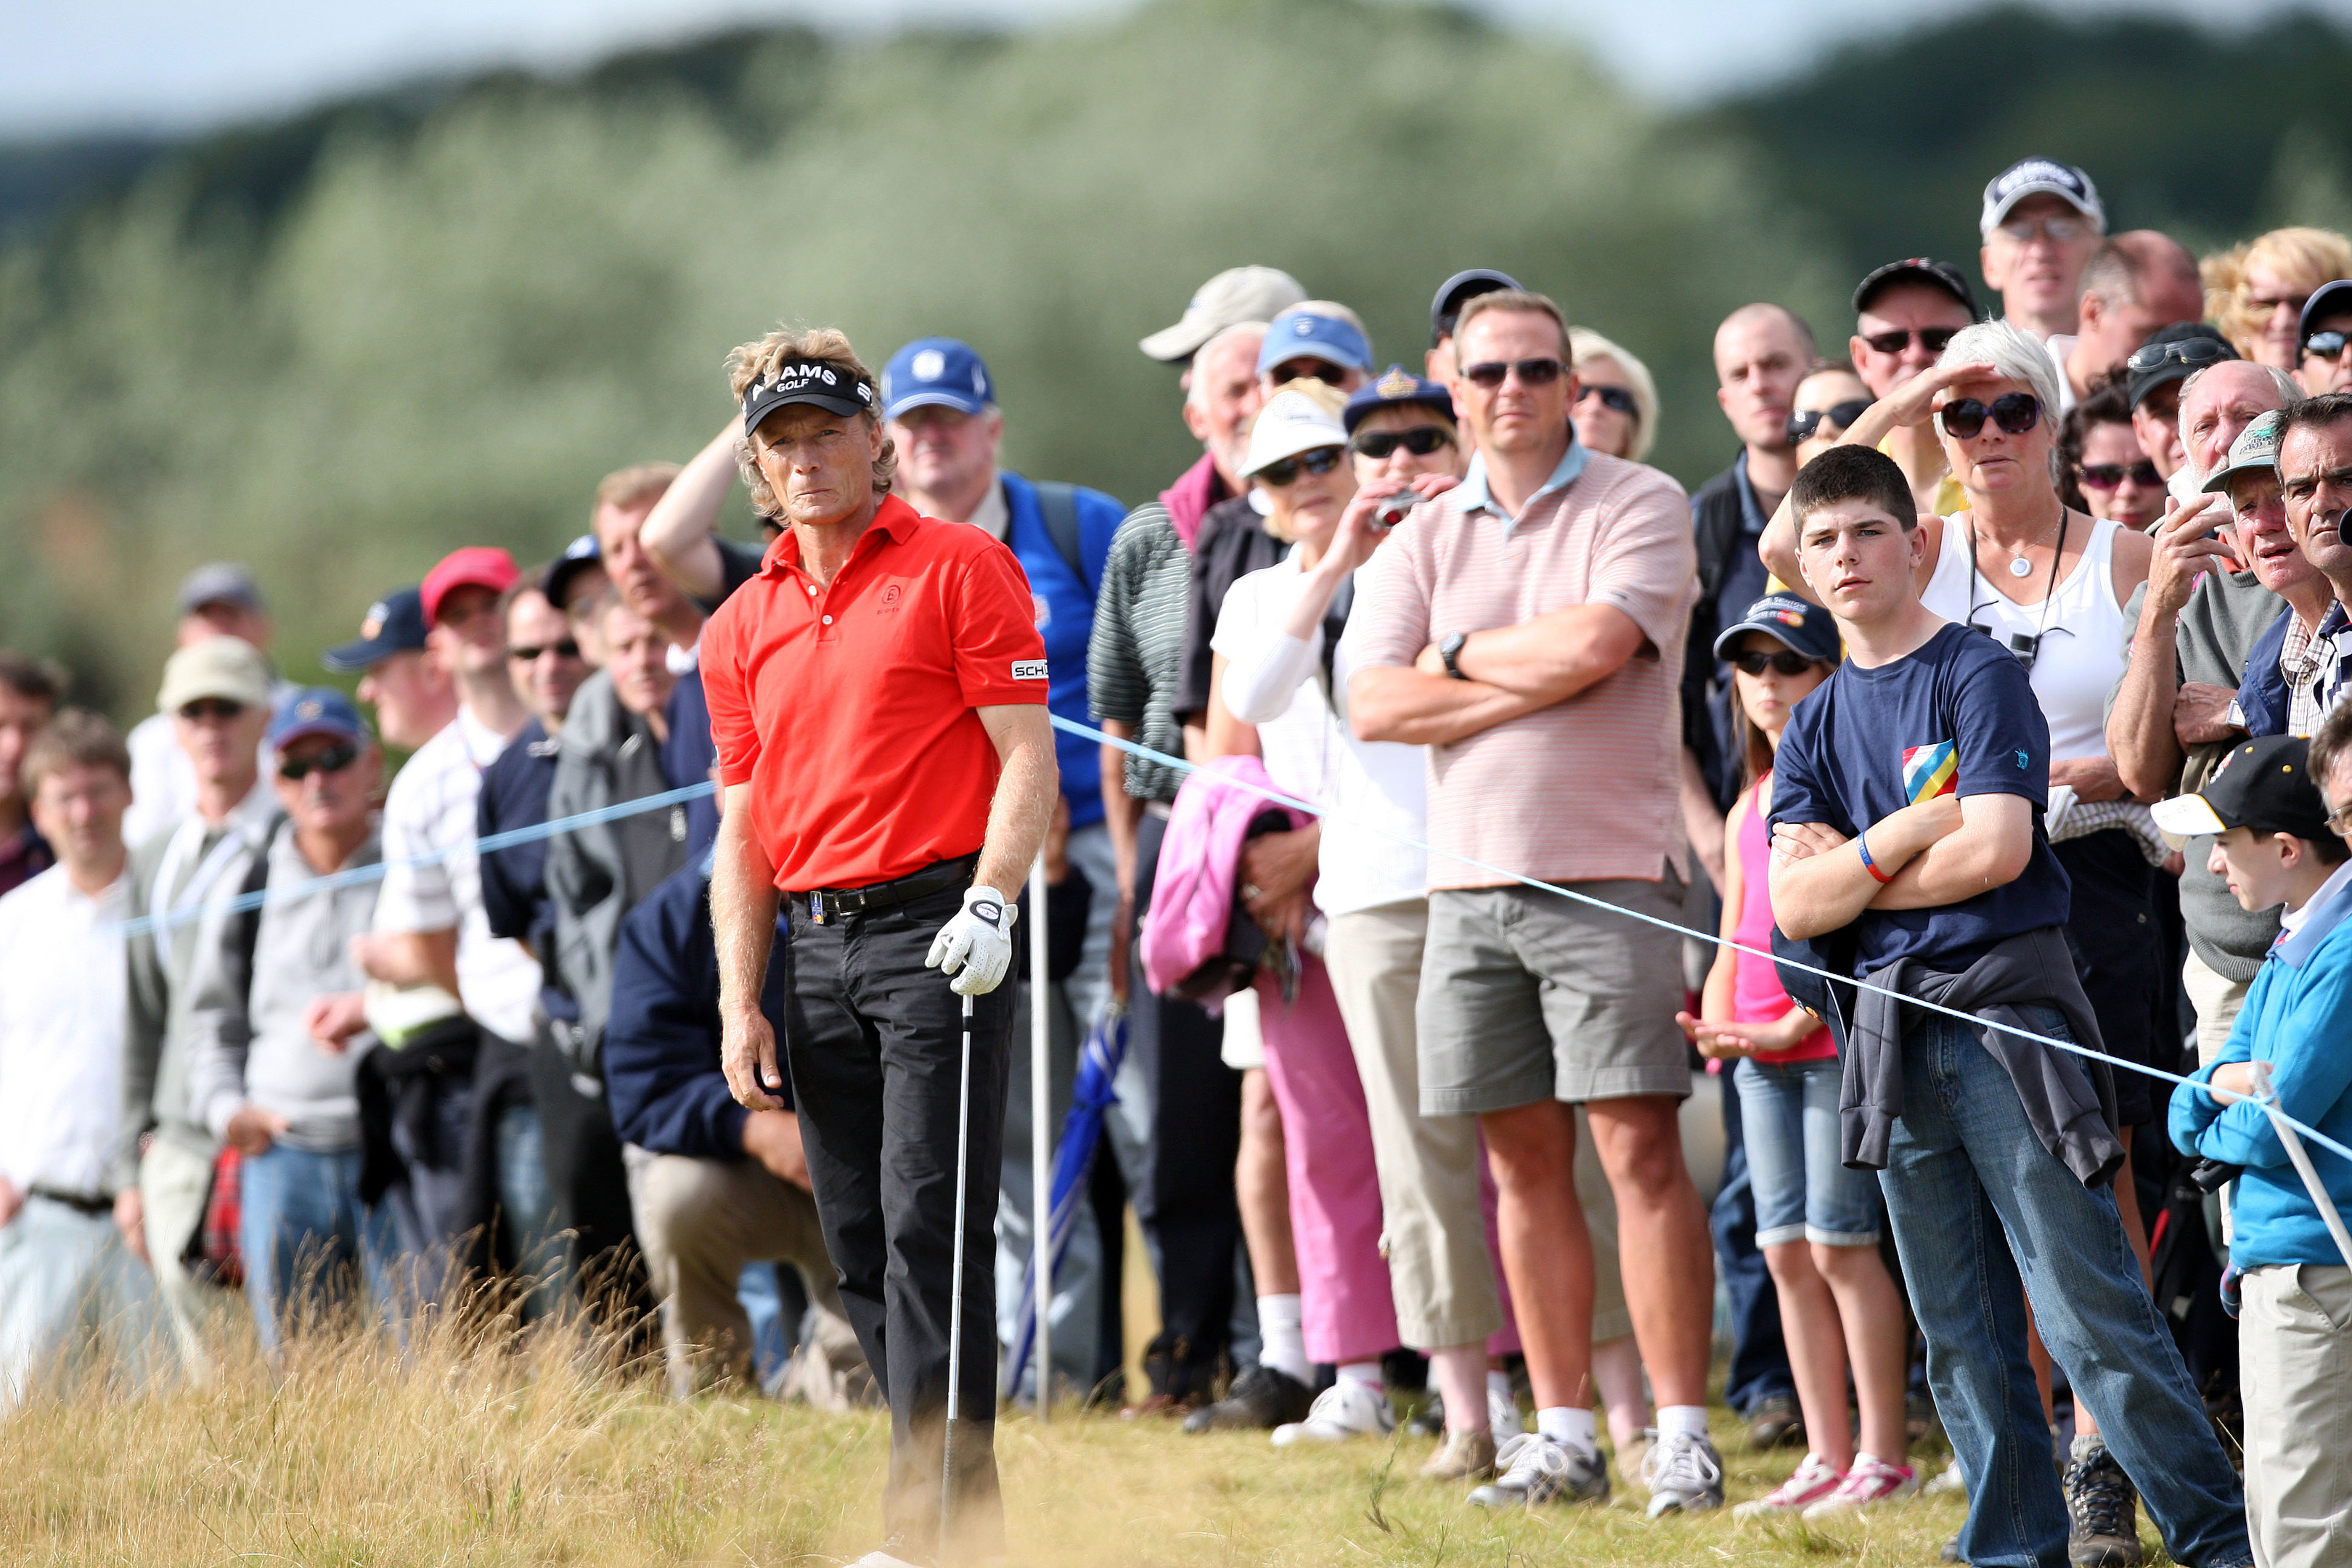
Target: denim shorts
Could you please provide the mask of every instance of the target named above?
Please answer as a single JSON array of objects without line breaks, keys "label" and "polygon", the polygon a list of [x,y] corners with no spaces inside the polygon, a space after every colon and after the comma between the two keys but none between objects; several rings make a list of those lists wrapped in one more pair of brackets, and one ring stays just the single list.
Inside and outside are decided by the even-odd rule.
[{"label": "denim shorts", "polygon": [[1845,1168],[1840,1152],[1841,1061],[1832,1058],[1777,1064],[1741,1059],[1735,1067],[1735,1084],[1740,1098],[1741,1125],[1756,1211],[1756,1245],[1765,1248],[1801,1240],[1831,1247],[1875,1247],[1880,1237],[1880,1187],[1875,1172]]}]

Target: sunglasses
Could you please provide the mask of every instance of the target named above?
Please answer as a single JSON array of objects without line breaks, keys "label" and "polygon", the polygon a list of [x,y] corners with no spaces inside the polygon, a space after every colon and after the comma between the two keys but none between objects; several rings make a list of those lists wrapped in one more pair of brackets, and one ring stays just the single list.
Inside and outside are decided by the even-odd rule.
[{"label": "sunglasses", "polygon": [[1845,401],[1826,409],[1792,411],[1787,421],[1786,440],[1791,446],[1811,439],[1825,423],[1841,431],[1847,429],[1872,406],[1873,400],[1865,398]]},{"label": "sunglasses", "polygon": [[1931,328],[1917,330],[1895,330],[1865,336],[1863,341],[1873,352],[1890,355],[1901,353],[1916,339],[1927,353],[1940,354],[1960,330],[1957,328]]},{"label": "sunglasses", "polygon": [[2081,483],[2087,488],[2102,491],[2115,489],[2127,478],[2142,488],[2158,487],[2163,482],[2153,462],[2144,460],[2129,466],[2115,464],[2080,465],[2077,471]]},{"label": "sunglasses", "polygon": [[2228,343],[2200,337],[2158,343],[2147,343],[2135,351],[2126,361],[2126,370],[2136,374],[2147,374],[2157,370],[2170,363],[2195,369],[2239,357]]},{"label": "sunglasses", "polygon": [[183,705],[178,710],[179,717],[193,722],[211,720],[225,722],[234,721],[246,712],[247,705],[237,700],[219,698],[204,698]]},{"label": "sunglasses", "polygon": [[1277,385],[1294,380],[1314,380],[1336,386],[1343,384],[1349,374],[1345,369],[1320,359],[1302,358],[1275,366],[1273,379]]},{"label": "sunglasses", "polygon": [[1315,449],[1297,457],[1276,460],[1257,470],[1253,478],[1271,488],[1286,488],[1297,480],[1301,471],[1318,476],[1329,473],[1342,460],[1343,449],[1336,446]]},{"label": "sunglasses", "polygon": [[290,782],[299,782],[314,773],[339,773],[357,761],[361,753],[359,747],[348,742],[342,742],[306,757],[290,757],[280,762],[278,768],[279,776]]},{"label": "sunglasses", "polygon": [[2331,329],[2315,331],[2305,340],[2302,352],[2306,356],[2315,356],[2331,360],[2340,357],[2348,342],[2352,342],[2352,335],[2342,331]]},{"label": "sunglasses", "polygon": [[2042,405],[2034,395],[2025,393],[2009,393],[1995,398],[1990,405],[1974,398],[1956,399],[1940,411],[1939,417],[1944,432],[1966,440],[1979,436],[1989,416],[2000,430],[2015,436],[2032,430],[2041,418]]},{"label": "sunglasses", "polygon": [[1351,449],[1358,454],[1375,460],[1385,459],[1401,446],[1414,456],[1426,457],[1454,444],[1453,435],[1436,426],[1421,426],[1402,431],[1361,432],[1352,437]]},{"label": "sunglasses", "polygon": [[1512,362],[1483,362],[1462,368],[1461,374],[1474,384],[1487,390],[1498,389],[1511,373],[1516,372],[1521,384],[1529,387],[1549,385],[1556,383],[1566,368],[1558,358],[1532,358]]},{"label": "sunglasses", "polygon": [[1793,677],[1803,673],[1816,663],[1814,659],[1792,650],[1783,649],[1769,653],[1752,650],[1742,651],[1733,656],[1730,661],[1737,669],[1751,678],[1761,677],[1768,668],[1786,677]]},{"label": "sunglasses", "polygon": [[1630,418],[1636,415],[1636,405],[1630,390],[1619,386],[1593,384],[1586,384],[1581,386],[1577,402],[1580,405],[1585,400],[1598,398],[1605,407]]},{"label": "sunglasses", "polygon": [[577,640],[568,637],[551,644],[536,646],[515,646],[508,647],[507,658],[522,662],[532,663],[550,652],[563,659],[578,659],[582,655]]}]

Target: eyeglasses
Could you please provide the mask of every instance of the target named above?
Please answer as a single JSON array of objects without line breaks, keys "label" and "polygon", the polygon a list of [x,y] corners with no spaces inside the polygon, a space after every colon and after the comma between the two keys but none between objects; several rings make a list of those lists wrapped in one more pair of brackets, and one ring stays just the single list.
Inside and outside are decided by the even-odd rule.
[{"label": "eyeglasses", "polygon": [[1841,432],[1847,429],[1872,406],[1873,400],[1865,398],[1844,401],[1826,409],[1792,411],[1787,420],[1786,441],[1792,446],[1811,439],[1825,422]]},{"label": "eyeglasses", "polygon": [[1274,369],[1273,379],[1277,385],[1289,381],[1310,379],[1336,386],[1343,384],[1349,373],[1341,367],[1320,359],[1302,358],[1279,364]]},{"label": "eyeglasses", "polygon": [[1863,341],[1874,353],[1889,355],[1901,354],[1915,338],[1927,353],[1939,355],[1961,329],[1956,328],[1930,328],[1927,329],[1891,331],[1865,336]]},{"label": "eyeglasses", "polygon": [[2336,809],[2326,818],[2326,826],[2340,837],[2352,838],[2352,801]]},{"label": "eyeglasses", "polygon": [[1580,405],[1588,399],[1598,398],[1604,406],[1622,416],[1633,417],[1636,416],[1636,405],[1631,390],[1620,386],[1594,384],[1584,384],[1580,387],[1577,402]]},{"label": "eyeglasses", "polygon": [[2339,358],[2352,337],[2344,331],[2330,329],[2312,332],[2304,342],[2302,352],[2305,357],[2315,356],[2331,360]]},{"label": "eyeglasses", "polygon": [[1351,449],[1358,454],[1375,460],[1385,459],[1400,446],[1414,456],[1426,457],[1454,444],[1453,436],[1442,428],[1424,426],[1402,431],[1360,432],[1351,439]]},{"label": "eyeglasses", "polygon": [[2063,245],[2084,237],[2090,230],[2087,222],[2081,217],[2050,216],[2039,219],[2020,220],[2000,225],[1997,230],[2017,245],[2032,244],[2038,239]]},{"label": "eyeglasses", "polygon": [[1974,398],[1958,399],[1945,405],[1938,415],[1944,432],[1966,440],[1980,434],[1988,415],[2000,430],[2012,435],[2021,435],[2035,427],[2042,409],[2038,398],[2028,393],[2009,393],[1995,398],[1990,405]]},{"label": "eyeglasses", "polygon": [[2079,479],[2084,487],[2102,491],[2115,489],[2126,479],[2143,488],[2158,487],[2163,482],[2154,464],[2146,460],[2129,466],[2114,464],[2079,465],[2077,470]]},{"label": "eyeglasses", "polygon": [[2274,313],[2279,307],[2284,306],[2299,316],[2310,297],[2308,292],[2267,297],[2259,295],[2249,295],[2246,304],[2258,313]]},{"label": "eyeglasses", "polygon": [[1752,678],[1761,677],[1768,668],[1782,676],[1792,677],[1804,673],[1818,661],[1792,650],[1783,649],[1769,653],[1753,650],[1740,651],[1729,660],[1738,670]]},{"label": "eyeglasses", "polygon": [[1318,476],[1329,473],[1340,461],[1344,454],[1339,447],[1328,447],[1315,449],[1297,457],[1276,460],[1257,470],[1253,477],[1270,488],[1285,488],[1296,481],[1301,471]]},{"label": "eyeglasses", "polygon": [[2169,363],[2194,369],[2237,358],[2236,351],[2229,344],[2213,339],[2199,337],[2158,343],[2145,344],[2129,355],[2125,364],[2129,372],[2142,374],[2156,371]]},{"label": "eyeglasses", "polygon": [[551,653],[563,659],[578,659],[582,655],[577,640],[568,637],[551,644],[537,646],[512,646],[507,649],[507,658],[530,664]]},{"label": "eyeglasses", "polygon": [[178,716],[192,722],[209,721],[233,722],[245,713],[247,705],[235,700],[217,698],[202,698],[184,704],[178,710]]},{"label": "eyeglasses", "polygon": [[1463,367],[1460,374],[1481,389],[1495,390],[1501,386],[1509,374],[1516,372],[1521,384],[1531,387],[1549,385],[1556,382],[1566,368],[1558,358],[1533,358],[1512,362],[1483,362]]},{"label": "eyeglasses", "polygon": [[361,755],[360,748],[348,742],[341,742],[306,757],[291,757],[282,760],[278,765],[278,775],[290,782],[299,782],[313,773],[334,773],[351,766]]}]

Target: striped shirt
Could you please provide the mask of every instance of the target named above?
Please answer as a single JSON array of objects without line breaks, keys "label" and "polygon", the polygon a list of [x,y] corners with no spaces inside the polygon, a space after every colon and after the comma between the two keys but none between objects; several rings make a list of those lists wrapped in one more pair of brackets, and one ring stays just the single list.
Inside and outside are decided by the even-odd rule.
[{"label": "striped shirt", "polygon": [[1652,468],[1572,447],[1550,482],[1513,519],[1488,502],[1481,458],[1460,487],[1416,509],[1383,546],[1400,558],[1389,571],[1365,574],[1346,641],[1356,668],[1411,665],[1427,645],[1444,636],[1518,625],[1552,611],[1580,605],[1611,605],[1632,617],[1650,644],[1613,673],[1566,700],[1429,752],[1429,842],[1432,889],[1493,887],[1502,879],[1454,856],[1555,881],[1659,878],[1666,864],[1686,876],[1677,790],[1680,737],[1678,690],[1689,615],[1698,591],[1687,500],[1676,482]]},{"label": "striped shirt", "polygon": [[[1088,651],[1087,692],[1090,709],[1097,722],[1117,721],[1132,727],[1137,743],[1173,755],[1182,754],[1182,731],[1173,714],[1186,620],[1190,558],[1165,507],[1155,500],[1136,508],[1115,534],[1104,572]],[[1125,758],[1125,789],[1132,798],[1172,803],[1182,777],[1179,770],[1130,754]]]}]

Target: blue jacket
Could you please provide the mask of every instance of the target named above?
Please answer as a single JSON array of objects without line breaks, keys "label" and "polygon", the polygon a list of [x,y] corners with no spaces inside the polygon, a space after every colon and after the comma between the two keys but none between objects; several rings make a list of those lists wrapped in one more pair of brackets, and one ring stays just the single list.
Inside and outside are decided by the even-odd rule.
[{"label": "blue jacket", "polygon": [[[1010,515],[1006,540],[1031,582],[1049,666],[1049,711],[1079,723],[1091,723],[1087,694],[1087,657],[1097,600],[1111,542],[1127,513],[1123,503],[1104,493],[1081,488],[1075,490],[1081,573],[1073,573],[1042,519],[1034,484],[1015,473],[1001,473]],[[1055,740],[1062,794],[1069,800],[1073,829],[1102,822],[1098,743],[1056,730]]]},{"label": "blue jacket", "polygon": [[[2352,1144],[2352,881],[2340,887],[2293,935],[2278,940],[2258,973],[2227,1043],[2215,1062],[2194,1074],[2192,1083],[2204,1083],[2220,1065],[2258,1058],[2271,1063],[2281,1110],[2341,1143]],[[2245,1169],[2237,1183],[2231,1260],[2243,1268],[2266,1264],[2312,1263],[2342,1266],[2344,1261],[2263,1108],[2244,1100],[2221,1110],[2210,1096],[2182,1085],[2170,1099],[2169,1132],[2178,1149]],[[2352,1163],[2305,1140],[2306,1152],[2339,1211],[2352,1216]]]},{"label": "blue jacket", "polygon": [[2237,699],[2249,734],[2255,737],[2285,733],[2291,698],[2279,665],[2288,628],[2294,612],[2287,606],[2256,641],[2250,653]]},{"label": "blue jacket", "polygon": [[[718,968],[709,908],[708,857],[669,876],[623,919],[614,970],[611,1010],[604,1038],[603,1066],[614,1124],[621,1138],[653,1152],[720,1160],[743,1159],[741,1134],[749,1112],[733,1100],[721,1069]],[[789,1065],[784,1051],[787,968],[783,956],[784,931],[781,921],[761,996],[761,1010],[775,1031],[786,1083],[781,1098],[791,1104]]]}]

